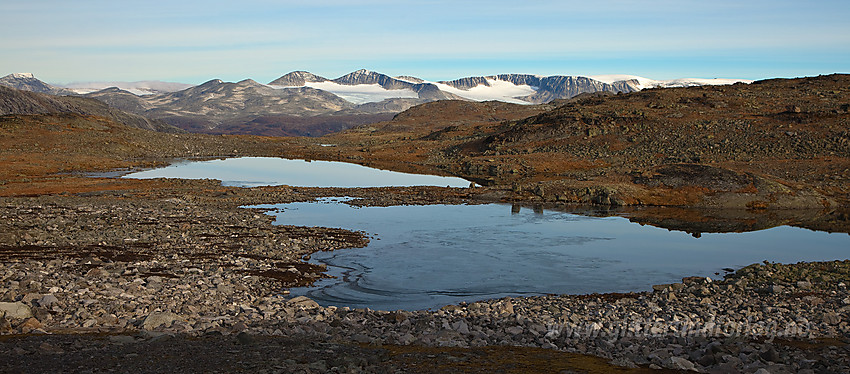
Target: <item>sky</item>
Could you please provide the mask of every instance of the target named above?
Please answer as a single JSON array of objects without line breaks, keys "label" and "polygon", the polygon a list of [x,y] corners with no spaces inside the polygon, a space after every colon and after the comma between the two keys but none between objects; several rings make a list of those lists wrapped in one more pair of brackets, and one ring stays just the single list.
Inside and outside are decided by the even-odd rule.
[{"label": "sky", "polygon": [[563,75],[632,74],[654,79],[695,78],[725,78],[758,79],[850,72],[850,1],[750,0],[596,0],[592,1],[498,0],[479,1],[329,0],[295,1],[249,0],[231,1],[89,0],[3,0],[0,4],[0,75],[26,71],[47,82],[59,84],[72,82],[160,80],[197,84],[214,78],[233,82],[249,78],[265,84],[291,71],[306,70],[331,79],[362,68],[390,75],[411,75],[432,81],[505,73]]}]

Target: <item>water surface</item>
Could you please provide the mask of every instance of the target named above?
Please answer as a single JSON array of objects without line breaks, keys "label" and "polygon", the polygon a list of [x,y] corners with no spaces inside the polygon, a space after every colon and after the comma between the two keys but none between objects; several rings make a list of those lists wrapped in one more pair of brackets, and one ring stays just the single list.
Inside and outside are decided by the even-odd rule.
[{"label": "water surface", "polygon": [[336,227],[366,231],[375,237],[368,247],[316,253],[312,260],[330,265],[330,274],[339,278],[319,281],[314,287],[294,289],[293,294],[311,297],[321,304],[389,310],[437,308],[449,304],[509,296],[567,293],[650,291],[652,285],[682,281],[682,277],[695,275],[719,278],[723,268],[737,268],[765,260],[785,263],[841,259],[848,258],[850,235],[818,232],[786,226],[746,233],[704,234],[698,239],[686,233],[632,223],[621,217],[590,217],[546,210],[516,209],[508,205],[445,205],[354,208],[331,199],[320,202],[258,206],[275,209],[276,224]]},{"label": "water surface", "polygon": [[224,186],[251,187],[273,185],[282,185],[312,187],[379,187],[402,186],[436,186],[467,187],[470,182],[462,178],[403,173],[377,169],[349,163],[325,161],[311,161],[264,157],[243,157],[218,160],[202,161],[185,161],[163,168],[132,173],[124,176],[126,178],[148,179],[155,178],[212,179],[221,180]]}]

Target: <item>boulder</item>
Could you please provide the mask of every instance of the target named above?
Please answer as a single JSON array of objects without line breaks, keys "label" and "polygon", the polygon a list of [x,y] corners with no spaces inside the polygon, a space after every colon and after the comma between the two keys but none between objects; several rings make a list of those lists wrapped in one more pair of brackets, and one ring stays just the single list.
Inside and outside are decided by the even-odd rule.
[{"label": "boulder", "polygon": [[309,298],[305,296],[296,296],[287,302],[292,305],[300,306],[306,309],[314,309],[320,307],[318,303]]},{"label": "boulder", "polygon": [[173,313],[169,312],[153,312],[148,315],[145,319],[141,327],[146,330],[151,330],[161,326],[169,326],[172,322],[180,319],[180,317]]},{"label": "boulder", "polygon": [[667,367],[677,370],[695,371],[695,365],[690,361],[684,358],[672,356],[667,363]]},{"label": "boulder", "polygon": [[839,314],[838,314],[833,311],[830,311],[823,314],[822,319],[824,323],[832,325],[836,325],[840,323],[841,322],[841,318]]},{"label": "boulder", "polygon": [[508,298],[500,301],[493,305],[493,308],[498,316],[503,316],[510,315],[514,314],[514,307],[512,302]]},{"label": "boulder", "polygon": [[38,319],[34,318],[28,318],[25,322],[18,326],[18,329],[23,333],[29,333],[34,330],[43,328],[44,326]]},{"label": "boulder", "polygon": [[8,319],[24,319],[28,318],[33,317],[32,311],[30,307],[25,304],[21,302],[0,302],[0,315],[4,315]]},{"label": "boulder", "polygon": [[43,296],[37,300],[38,305],[42,307],[48,307],[58,302],[58,299],[52,294],[48,294]]}]

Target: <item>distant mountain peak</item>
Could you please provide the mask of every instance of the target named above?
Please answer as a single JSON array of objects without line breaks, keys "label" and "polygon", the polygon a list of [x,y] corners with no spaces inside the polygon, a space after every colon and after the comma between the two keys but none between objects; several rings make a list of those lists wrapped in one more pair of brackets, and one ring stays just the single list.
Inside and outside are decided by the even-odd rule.
[{"label": "distant mountain peak", "polygon": [[372,79],[386,78],[393,79],[393,78],[381,73],[379,73],[365,69],[360,69],[342,76],[332,81],[338,82],[346,80],[350,80],[363,79],[363,77],[372,77]]},{"label": "distant mountain peak", "polygon": [[412,76],[403,75],[401,76],[397,76],[393,78],[395,79],[405,81],[416,84],[423,83],[426,81],[422,79]]},{"label": "distant mountain peak", "polygon": [[27,91],[50,94],[57,95],[71,95],[75,92],[62,88],[53,86],[39,80],[30,73],[14,73],[0,78],[0,84],[5,86]]},{"label": "distant mountain peak", "polygon": [[314,74],[307,71],[294,71],[284,75],[277,79],[269,83],[268,85],[290,87],[297,87],[304,86],[308,82],[312,82],[312,83],[329,81],[328,79]]},{"label": "distant mountain peak", "polygon": [[396,79],[384,74],[371,71],[365,69],[361,69],[332,80],[333,82],[344,85],[370,85],[377,84],[387,90],[408,89],[413,88],[414,84],[410,82]]},{"label": "distant mountain peak", "polygon": [[219,85],[225,83],[220,79],[212,79],[208,81],[203,83],[197,87],[206,87]]},{"label": "distant mountain peak", "polygon": [[242,86],[260,86],[260,84],[252,79],[244,79],[236,83],[237,85]]}]

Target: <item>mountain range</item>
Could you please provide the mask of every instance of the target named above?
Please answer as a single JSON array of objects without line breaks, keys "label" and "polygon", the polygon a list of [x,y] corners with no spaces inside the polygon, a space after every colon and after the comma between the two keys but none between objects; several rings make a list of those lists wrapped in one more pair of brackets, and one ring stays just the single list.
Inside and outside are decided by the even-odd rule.
[{"label": "mountain range", "polygon": [[363,69],[332,80],[306,71],[294,71],[265,84],[248,79],[233,83],[215,79],[196,86],[169,82],[146,81],[142,82],[97,82],[69,84],[64,87],[49,85],[26,73],[11,74],[0,79],[0,84],[18,89],[55,95],[78,96],[100,100],[113,108],[160,121],[188,131],[221,134],[244,133],[263,135],[299,135],[316,136],[358,125],[387,119],[413,106],[438,100],[501,101],[522,104],[540,104],[559,99],[568,99],[584,93],[627,93],[649,88],[735,83],[740,80],[685,79],[669,81],[658,81],[635,76],[617,75],[593,77],[571,76],[542,76],[526,74],[505,74],[462,78],[450,81],[433,82],[410,76],[394,77]]},{"label": "mountain range", "polygon": [[186,132],[162,121],[150,119],[140,115],[126,112],[109,106],[105,103],[95,99],[75,96],[60,96],[17,89],[0,85],[0,115],[30,115],[66,113],[104,117],[127,126],[141,128],[160,132],[175,133]]}]

